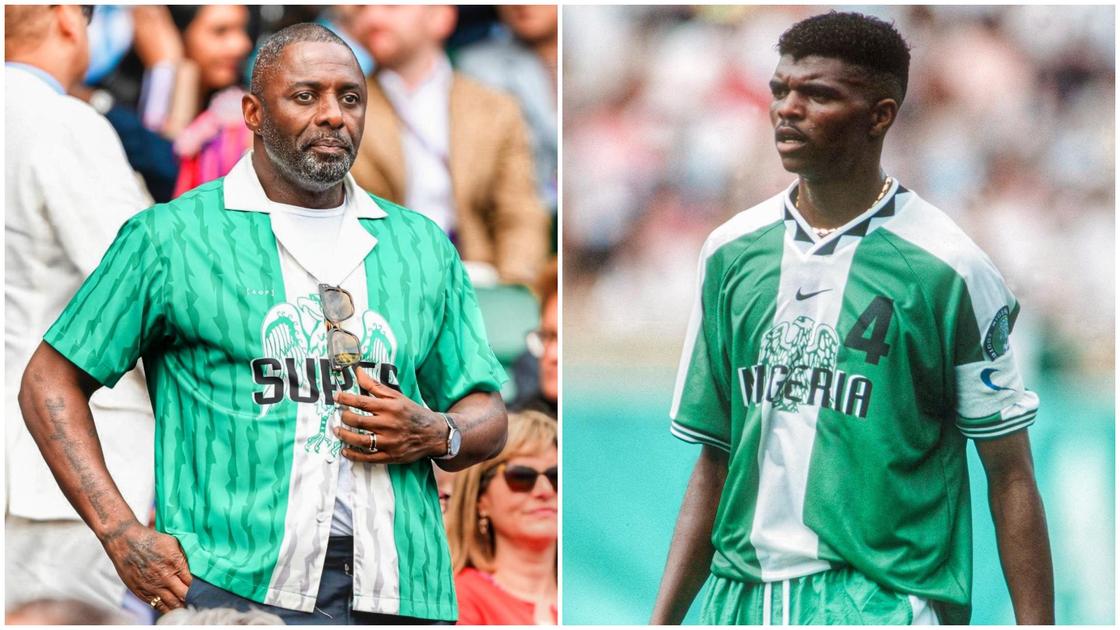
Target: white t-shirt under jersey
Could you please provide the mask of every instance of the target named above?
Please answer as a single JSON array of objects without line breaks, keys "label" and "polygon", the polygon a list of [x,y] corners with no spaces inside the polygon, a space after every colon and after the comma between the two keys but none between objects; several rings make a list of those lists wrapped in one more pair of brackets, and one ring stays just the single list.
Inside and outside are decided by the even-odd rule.
[{"label": "white t-shirt under jersey", "polygon": [[[342,204],[334,208],[324,209],[313,209],[274,202],[270,203],[272,211],[271,218],[274,224],[285,223],[303,236],[302,241],[296,246],[305,249],[303,260],[319,259],[329,256],[335,251],[344,216],[350,200],[348,196]],[[338,484],[330,535],[343,536],[353,535],[353,507],[350,503],[352,487],[352,478],[351,461],[344,457],[340,459]],[[330,279],[321,279],[330,284]]]}]

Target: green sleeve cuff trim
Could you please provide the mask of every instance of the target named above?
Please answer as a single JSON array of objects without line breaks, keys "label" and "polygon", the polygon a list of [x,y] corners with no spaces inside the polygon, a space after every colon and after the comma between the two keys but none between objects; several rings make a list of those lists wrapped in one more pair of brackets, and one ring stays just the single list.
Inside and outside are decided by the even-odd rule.
[{"label": "green sleeve cuff trim", "polygon": [[1029,416],[1032,417],[1037,413],[1037,409],[1032,409],[1021,414],[1007,418],[1004,418],[998,413],[981,418],[970,419],[958,416],[956,424],[963,430],[983,430],[999,426],[1022,419]]},{"label": "green sleeve cuff trim", "polygon": [[671,423],[670,430],[671,434],[685,442],[710,445],[730,453],[730,443],[724,440],[705,434],[684,426],[674,421]]},{"label": "green sleeve cuff trim", "polygon": [[958,415],[956,423],[962,430],[989,427],[999,425],[1003,420],[1001,414],[998,412],[991,415],[975,418],[968,418]]},{"label": "green sleeve cuff trim", "polygon": [[1026,428],[1033,424],[1037,414],[1033,411],[1013,419],[1001,422],[999,425],[989,428],[978,430],[965,428],[958,426],[964,436],[976,440],[981,440],[997,438]]}]

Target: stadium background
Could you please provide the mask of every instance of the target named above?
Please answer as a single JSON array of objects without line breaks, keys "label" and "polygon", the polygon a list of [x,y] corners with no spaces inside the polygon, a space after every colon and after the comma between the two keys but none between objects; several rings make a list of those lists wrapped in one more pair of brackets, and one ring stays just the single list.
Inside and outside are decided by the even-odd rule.
[{"label": "stadium background", "polygon": [[[136,157],[133,168],[160,175],[161,189],[145,178],[147,190],[161,202],[169,200],[181,165],[169,146],[177,135],[164,131],[161,119],[149,131],[141,127],[138,103],[144,93],[150,98],[154,92],[172,101],[176,91],[168,83],[155,88],[144,80],[147,69],[134,30],[144,29],[136,15],[137,5],[97,5],[88,28],[91,62],[83,86],[73,91],[82,98],[94,101],[99,107],[128,110],[136,123],[124,125],[123,145],[132,148],[130,159]],[[486,322],[488,340],[510,377],[502,391],[508,405],[530,401],[538,390],[538,359],[529,354],[525,334],[538,328],[540,304],[528,287],[499,283],[495,274],[482,273],[483,280],[472,279]],[[246,5],[248,21],[244,29],[252,46],[235,62],[239,69],[235,81],[241,88],[247,88],[258,47],[267,35],[299,22],[318,22],[348,38],[361,59],[367,59],[370,53],[364,49],[369,21],[355,19],[354,14],[364,9],[354,5],[267,5]],[[514,35],[502,21],[497,5],[464,5],[457,8],[456,28],[443,46],[453,64],[459,64],[472,47],[513,41]],[[58,605],[40,607],[21,617],[21,621],[54,612],[53,624],[62,616],[79,623],[95,623],[121,610],[78,607],[82,593],[74,592]],[[210,37],[189,61],[197,66],[202,56],[206,62],[220,64],[239,46],[229,44],[230,32],[242,30],[234,21],[235,26],[221,29]],[[228,166],[239,158],[244,147],[237,144],[238,136],[217,138],[219,125],[206,126],[202,136],[208,146],[221,148],[223,155],[233,154]],[[188,7],[181,6],[180,21],[175,24],[168,15],[170,31],[148,29],[148,43],[161,38],[177,38],[179,46],[185,46]],[[538,190],[540,201],[553,218],[547,237],[553,246],[550,257],[555,254],[555,183],[553,170],[553,181],[543,181]],[[131,596],[125,606],[126,618],[150,624],[154,614],[147,603]],[[213,120],[209,110],[211,89],[199,89],[199,101],[190,115]],[[535,89],[538,84],[524,78],[524,64],[519,71],[506,70],[502,79],[529,85],[525,90]],[[149,50],[149,56],[181,64],[184,54],[168,55],[171,47]],[[75,582],[87,579],[89,567],[75,567]],[[183,93],[193,92],[198,79],[192,79],[179,86]],[[240,95],[236,95],[235,127],[243,128],[240,118]],[[168,151],[149,151],[154,139],[168,145]],[[545,101],[554,107],[554,93],[545,82]],[[8,615],[20,602],[8,596],[5,604]],[[118,134],[122,133],[121,119],[110,115]],[[546,152],[556,143],[550,142],[541,150]],[[378,141],[367,132],[366,142]],[[105,93],[97,95],[90,93],[95,88]],[[33,337],[39,337],[49,321]],[[474,171],[485,175],[485,167]],[[555,160],[547,163],[554,170]],[[20,422],[17,410],[15,422]]]},{"label": "stadium background", "polygon": [[[667,413],[695,279],[698,250],[707,233],[734,213],[767,198],[792,180],[778,162],[767,117],[768,80],[778,59],[773,44],[788,25],[828,7],[571,7],[564,9],[564,333],[563,366],[564,431],[563,618],[566,624],[628,624],[648,621],[684,488],[698,450],[669,436]],[[1111,624],[1115,622],[1114,201],[1114,7],[890,7],[849,7],[894,21],[913,46],[909,92],[885,147],[884,168],[926,199],[949,212],[995,261],[1024,306],[1013,339],[1028,386],[1039,392],[1043,406],[1030,433],[1053,546],[1057,622],[1064,624]],[[996,552],[983,472],[970,446],[974,531],[973,624],[1009,624],[1015,621]]]}]

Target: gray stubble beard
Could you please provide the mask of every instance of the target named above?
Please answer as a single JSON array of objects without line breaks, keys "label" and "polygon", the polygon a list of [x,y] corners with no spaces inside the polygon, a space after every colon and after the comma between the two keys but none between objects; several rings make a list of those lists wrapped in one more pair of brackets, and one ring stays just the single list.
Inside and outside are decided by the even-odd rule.
[{"label": "gray stubble beard", "polygon": [[296,139],[280,136],[267,115],[262,118],[261,133],[266,154],[283,176],[303,189],[314,192],[323,192],[342,182],[349,171],[355,159],[352,146],[350,152],[336,160],[332,159],[320,159],[310,151],[304,151],[295,146]]}]

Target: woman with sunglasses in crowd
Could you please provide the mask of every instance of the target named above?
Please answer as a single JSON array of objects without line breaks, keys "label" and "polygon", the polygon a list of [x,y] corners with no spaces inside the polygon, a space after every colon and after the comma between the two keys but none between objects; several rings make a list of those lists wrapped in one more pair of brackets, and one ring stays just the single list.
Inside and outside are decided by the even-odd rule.
[{"label": "woman with sunglasses in crowd", "polygon": [[447,515],[447,524],[459,606],[459,624],[492,625],[557,624],[557,513],[558,503],[557,422],[542,413],[529,411],[510,415],[507,444],[500,456],[457,474]]}]

